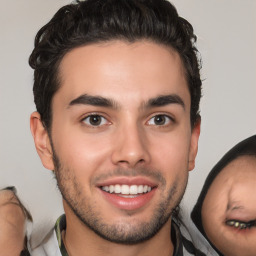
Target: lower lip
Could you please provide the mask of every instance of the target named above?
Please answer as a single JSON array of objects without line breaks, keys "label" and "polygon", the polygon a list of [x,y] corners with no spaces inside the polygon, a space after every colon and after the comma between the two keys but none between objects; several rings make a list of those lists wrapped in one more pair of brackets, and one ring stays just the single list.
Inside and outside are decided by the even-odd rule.
[{"label": "lower lip", "polygon": [[228,229],[231,233],[235,233],[236,235],[241,234],[239,235],[244,235],[246,234],[252,236],[252,237],[255,236],[256,232],[255,234],[256,229],[254,227],[242,229],[233,227],[234,226],[227,226]]},{"label": "lower lip", "polygon": [[133,210],[137,210],[142,207],[149,203],[149,202],[152,198],[156,190],[157,189],[154,189],[147,193],[139,195],[133,198],[127,198],[106,192],[100,189],[103,195],[107,200],[109,202],[116,207],[123,210],[128,210],[132,211]]}]

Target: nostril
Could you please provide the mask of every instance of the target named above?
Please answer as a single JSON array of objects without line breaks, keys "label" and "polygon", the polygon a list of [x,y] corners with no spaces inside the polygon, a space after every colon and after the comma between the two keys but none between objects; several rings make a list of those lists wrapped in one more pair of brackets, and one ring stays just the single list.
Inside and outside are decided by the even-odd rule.
[{"label": "nostril", "polygon": [[127,160],[121,160],[117,163],[121,165],[126,165],[130,167],[133,167],[139,164],[140,166],[140,164],[144,164],[145,162],[145,160],[143,159],[139,159],[139,160],[135,158]]}]

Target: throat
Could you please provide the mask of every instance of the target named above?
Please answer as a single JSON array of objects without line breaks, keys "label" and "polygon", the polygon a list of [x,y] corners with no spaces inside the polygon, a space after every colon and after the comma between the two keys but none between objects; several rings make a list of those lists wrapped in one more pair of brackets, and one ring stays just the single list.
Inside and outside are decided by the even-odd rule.
[{"label": "throat", "polygon": [[68,245],[66,241],[66,233],[64,229],[61,233],[62,240],[61,249],[60,247],[62,255],[64,252],[64,256],[66,253],[68,256],[72,256],[72,255],[69,249]]}]

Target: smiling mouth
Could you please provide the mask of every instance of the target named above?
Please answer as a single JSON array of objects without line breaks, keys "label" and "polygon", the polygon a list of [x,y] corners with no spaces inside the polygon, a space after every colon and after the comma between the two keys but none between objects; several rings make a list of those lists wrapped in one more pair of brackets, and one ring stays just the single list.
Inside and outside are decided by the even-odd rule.
[{"label": "smiling mouth", "polygon": [[122,184],[124,185],[114,184],[116,185],[103,186],[100,188],[104,191],[111,194],[116,194],[122,197],[132,198],[144,194],[149,193],[153,188],[153,187],[146,185],[130,185]]},{"label": "smiling mouth", "polygon": [[238,220],[227,220],[226,223],[226,225],[237,228],[238,229],[245,229],[249,228],[256,227],[256,220],[253,220],[246,222]]}]

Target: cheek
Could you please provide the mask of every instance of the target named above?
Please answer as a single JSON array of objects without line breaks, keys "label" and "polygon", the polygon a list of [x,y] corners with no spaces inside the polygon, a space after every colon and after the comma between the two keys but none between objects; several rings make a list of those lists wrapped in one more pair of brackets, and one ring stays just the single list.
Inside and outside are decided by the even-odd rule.
[{"label": "cheek", "polygon": [[62,164],[71,168],[76,171],[84,172],[86,170],[87,172],[94,168],[98,168],[106,162],[109,149],[112,144],[107,141],[109,140],[108,136],[98,136],[94,134],[84,134],[80,132],[74,132],[72,133],[67,133],[57,134],[54,138],[54,148],[58,157],[59,157]]},{"label": "cheek", "polygon": [[188,171],[189,146],[189,138],[187,137],[183,134],[183,136],[178,136],[180,135],[174,136],[165,136],[156,138],[154,145],[152,147],[152,152],[153,157],[155,156],[159,161],[161,164],[165,166],[165,169],[176,169],[182,171]]},{"label": "cheek", "polygon": [[208,192],[203,203],[202,210],[202,220],[205,231],[206,232],[208,236],[213,236],[216,234],[218,234],[219,230],[223,227],[225,219],[225,214],[227,206],[228,201],[227,200],[227,196],[225,192],[226,191],[221,191],[216,188],[211,188]]},{"label": "cheek", "polygon": [[2,238],[4,233],[5,237],[4,239],[6,239],[12,241],[16,244],[22,245],[24,240],[25,232],[25,218],[22,211],[18,206],[14,205],[6,205],[0,213],[1,220],[0,222],[1,230],[0,235]]},{"label": "cheek", "polygon": [[157,170],[161,171],[166,181],[166,187],[167,189],[174,186],[176,183],[178,193],[182,193],[185,189],[187,183],[188,175],[188,158],[189,146],[185,136],[183,138],[178,136],[167,136],[161,139],[159,138],[153,147],[152,151],[152,164]]}]

